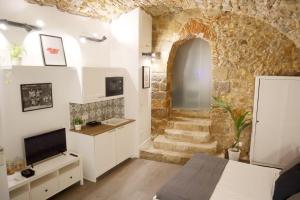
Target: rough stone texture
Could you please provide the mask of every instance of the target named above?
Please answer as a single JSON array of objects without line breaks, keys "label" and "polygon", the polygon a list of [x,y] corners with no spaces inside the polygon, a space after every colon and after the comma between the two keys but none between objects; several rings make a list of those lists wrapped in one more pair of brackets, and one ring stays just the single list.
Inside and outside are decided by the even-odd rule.
[{"label": "rough stone texture", "polygon": [[[247,16],[228,13],[223,14],[219,16],[208,16],[199,9],[194,9],[178,13],[155,17],[153,23],[153,49],[158,52],[161,52],[161,59],[153,64],[153,85],[160,85],[162,81],[167,81],[167,91],[162,90],[158,87],[153,88],[152,107],[152,135],[163,134],[168,123],[155,123],[161,121],[168,121],[170,116],[172,92],[172,68],[177,49],[187,40],[195,38],[201,38],[209,42],[212,50],[213,67],[212,65],[213,89],[212,94],[215,96],[221,96],[236,108],[248,110],[252,111],[255,81],[255,75],[299,75],[300,69],[300,51],[290,39],[273,27],[259,20]],[[212,123],[211,130],[211,134],[218,142],[218,151],[227,148],[232,142],[233,134],[233,130],[232,122],[228,115],[217,109],[212,109],[211,114]],[[243,155],[247,155],[249,148],[250,135],[251,129],[249,128],[243,136]],[[158,116],[154,113],[163,112],[165,114]],[[162,95],[164,91],[167,95]],[[162,100],[161,96],[166,96]]]},{"label": "rough stone texture", "polygon": [[153,16],[158,16],[173,13],[178,13],[184,10],[199,8],[206,16],[217,16],[227,12],[250,16],[258,19],[273,26],[292,40],[300,48],[300,0],[183,0],[121,0],[26,0],[27,2],[50,6],[55,6],[60,10],[75,14],[97,18],[104,20],[110,20],[117,17],[121,14],[129,11],[135,8],[140,7]]}]

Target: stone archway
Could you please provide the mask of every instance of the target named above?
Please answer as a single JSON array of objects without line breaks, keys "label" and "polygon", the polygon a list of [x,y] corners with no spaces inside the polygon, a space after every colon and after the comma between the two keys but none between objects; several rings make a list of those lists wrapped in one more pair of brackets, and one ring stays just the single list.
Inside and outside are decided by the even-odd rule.
[{"label": "stone archway", "polygon": [[169,58],[167,64],[167,96],[168,102],[167,100],[168,106],[168,116],[170,115],[170,111],[172,108],[172,81],[174,62],[177,51],[179,47],[187,42],[187,41],[198,38],[202,39],[208,42],[211,47],[212,63],[214,63],[213,58],[217,58],[212,54],[214,53],[215,33],[210,28],[210,27],[199,20],[191,19],[190,21],[186,23],[182,29],[179,34],[180,36],[178,40],[174,42],[172,46],[169,54]]},{"label": "stone archway", "polygon": [[[172,66],[178,47],[188,40],[195,38],[201,38],[209,41],[212,51],[213,67],[213,96],[222,96],[234,106],[243,109],[252,110],[255,78],[256,75],[292,75],[300,73],[300,50],[296,47],[295,43],[282,34],[276,29],[271,26],[253,18],[245,16],[227,13],[217,17],[208,18],[208,17],[194,10],[189,12],[185,11],[179,14],[160,17],[154,19],[153,40],[154,51],[161,52],[161,60],[154,63],[152,73],[152,135],[164,134],[164,130],[168,123],[168,119],[170,111],[170,94],[171,84],[169,76],[172,72]],[[231,120],[223,113],[217,110],[213,110],[211,114],[212,122],[212,134],[218,140],[219,146],[219,150],[224,148],[231,143],[233,129]],[[243,149],[244,155],[248,153],[249,148],[250,128],[243,138],[245,144]]]},{"label": "stone archway", "polygon": [[[166,47],[162,56],[167,56],[162,58],[163,62],[159,64],[166,66],[166,71],[158,72],[156,76],[155,74],[152,79],[152,89],[153,87],[152,96],[152,131],[155,131],[154,135],[159,134],[163,134],[165,128],[167,124],[168,118],[170,115],[171,108],[172,88],[172,75],[174,63],[175,56],[177,51],[179,47],[189,40],[193,39],[200,38],[206,41],[210,44],[211,48],[212,62],[213,66],[217,61],[215,60],[217,57],[215,47],[216,36],[214,32],[209,25],[204,23],[201,19],[191,19],[179,30],[177,37],[174,37],[172,41],[165,41],[167,42],[161,45]],[[158,120],[154,119],[158,117]]]}]

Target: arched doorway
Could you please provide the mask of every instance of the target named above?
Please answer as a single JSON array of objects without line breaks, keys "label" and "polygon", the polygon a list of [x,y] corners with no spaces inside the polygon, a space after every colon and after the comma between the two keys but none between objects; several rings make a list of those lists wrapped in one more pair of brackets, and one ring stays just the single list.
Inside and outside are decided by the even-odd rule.
[{"label": "arched doorway", "polygon": [[200,38],[196,38],[186,41],[185,43],[178,47],[174,61],[173,65],[172,80],[172,108],[189,109],[198,109],[209,108],[211,103],[211,99],[212,65],[211,51],[210,44],[206,41]]}]

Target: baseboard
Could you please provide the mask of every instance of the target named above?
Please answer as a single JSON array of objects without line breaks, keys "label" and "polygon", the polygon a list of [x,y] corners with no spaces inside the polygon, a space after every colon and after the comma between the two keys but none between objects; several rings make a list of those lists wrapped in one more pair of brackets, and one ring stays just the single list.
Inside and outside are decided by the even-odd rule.
[{"label": "baseboard", "polygon": [[139,145],[137,151],[134,153],[133,158],[139,158],[139,151],[141,147],[150,141],[151,141],[151,136],[148,137],[148,138]]}]

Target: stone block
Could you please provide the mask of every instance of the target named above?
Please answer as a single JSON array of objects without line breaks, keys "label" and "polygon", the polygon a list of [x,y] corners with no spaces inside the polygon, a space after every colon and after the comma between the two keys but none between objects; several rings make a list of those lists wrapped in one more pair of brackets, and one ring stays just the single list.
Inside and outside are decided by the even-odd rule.
[{"label": "stone block", "polygon": [[152,99],[157,99],[162,100],[166,99],[166,97],[167,93],[165,91],[161,91],[155,92],[153,90],[152,95]]},{"label": "stone block", "polygon": [[216,81],[214,84],[214,89],[216,93],[220,95],[221,94],[231,93],[229,92],[231,91],[230,82],[228,81]]}]

